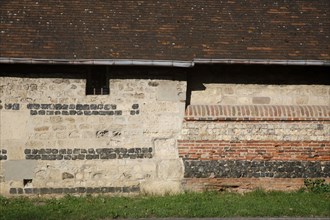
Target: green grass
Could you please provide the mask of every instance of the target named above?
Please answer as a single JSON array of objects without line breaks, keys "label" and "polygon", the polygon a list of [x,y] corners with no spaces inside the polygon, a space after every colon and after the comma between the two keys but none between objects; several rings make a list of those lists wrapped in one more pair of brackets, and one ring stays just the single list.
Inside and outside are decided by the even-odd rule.
[{"label": "green grass", "polygon": [[94,197],[90,196],[79,197],[69,196],[59,199],[47,199],[9,198],[0,197],[0,220],[13,219],[93,219],[116,218],[137,218],[160,217],[230,217],[247,216],[251,217],[268,216],[274,217],[283,216],[306,217],[330,217],[330,193],[293,192],[289,193],[281,192],[270,192],[256,191],[242,195],[235,193],[218,193],[214,192],[196,193],[185,193],[180,195],[168,196],[107,197],[103,196]]}]

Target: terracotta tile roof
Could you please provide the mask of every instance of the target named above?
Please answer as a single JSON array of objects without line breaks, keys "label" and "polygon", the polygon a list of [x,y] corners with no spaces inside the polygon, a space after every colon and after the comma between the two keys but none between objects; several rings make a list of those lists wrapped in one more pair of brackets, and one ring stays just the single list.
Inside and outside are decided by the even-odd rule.
[{"label": "terracotta tile roof", "polygon": [[156,1],[152,0],[144,1],[132,1],[124,0],[118,1],[102,0],[98,1],[86,0],[82,1],[72,0],[68,1],[60,0],[35,1],[0,0],[0,57],[13,58],[72,59],[136,59],[159,60],[192,60],[196,58],[215,59],[268,59],[291,60],[330,60],[330,0],[297,0],[293,1],[285,0],[270,1],[266,0],[206,0]]}]

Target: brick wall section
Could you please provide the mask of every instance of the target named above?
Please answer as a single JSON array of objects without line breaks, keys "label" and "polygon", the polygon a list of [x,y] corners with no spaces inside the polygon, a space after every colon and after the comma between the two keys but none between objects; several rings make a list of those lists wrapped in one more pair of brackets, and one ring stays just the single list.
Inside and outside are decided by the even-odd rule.
[{"label": "brick wall section", "polygon": [[264,141],[253,141],[233,142],[212,140],[210,141],[179,141],[179,156],[186,160],[265,160],[288,161],[292,160],[325,161],[330,160],[330,141],[310,142],[286,142]]},{"label": "brick wall section", "polygon": [[269,190],[296,190],[303,186],[303,178],[324,178],[330,182],[330,106],[301,106],[267,105],[192,105],[187,108],[181,134],[181,138],[178,142],[179,157],[183,159],[185,168],[183,185],[187,189],[197,191],[202,190],[224,190],[229,189],[237,191],[243,191],[258,188],[263,188]]},{"label": "brick wall section", "polygon": [[187,107],[186,113],[185,120],[213,120],[222,120],[220,121],[237,120],[249,121],[253,120],[262,121],[292,120],[305,121],[321,120],[330,121],[330,106],[302,106],[268,105],[191,105]]}]

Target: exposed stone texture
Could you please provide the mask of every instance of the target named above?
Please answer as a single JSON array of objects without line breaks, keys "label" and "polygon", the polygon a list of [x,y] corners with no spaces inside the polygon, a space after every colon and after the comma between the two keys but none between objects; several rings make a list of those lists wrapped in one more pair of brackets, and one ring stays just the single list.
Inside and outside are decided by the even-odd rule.
[{"label": "exposed stone texture", "polygon": [[182,179],[183,175],[183,169],[182,162],[178,160],[173,159],[171,160],[164,160],[160,162],[159,163],[157,169],[158,167],[158,177],[163,180],[166,181],[178,180]]},{"label": "exposed stone texture", "polygon": [[7,150],[5,149],[0,149],[0,161],[3,160],[7,160],[8,156],[7,158]]},{"label": "exposed stone texture", "polygon": [[62,172],[62,177],[63,181],[65,179],[73,179],[74,177],[74,175],[66,172],[65,172],[63,174]]},{"label": "exposed stone texture", "polygon": [[330,141],[330,123],[322,121],[308,122],[293,121],[281,122],[253,122],[249,121],[241,122],[218,122],[216,123],[199,121],[201,122],[185,122],[183,125],[181,140],[206,140],[210,141],[214,140],[231,141],[308,141]]},{"label": "exposed stone texture", "polygon": [[140,187],[138,186],[126,186],[122,187],[84,187],[64,188],[66,187],[60,188],[45,188],[47,187],[41,188],[10,188],[9,191],[10,194],[42,194],[40,195],[47,194],[94,194],[115,193],[139,193],[140,191]]},{"label": "exposed stone texture", "polygon": [[[247,187],[249,183],[246,179],[272,179],[276,181],[282,177],[297,179],[309,177],[329,179],[329,144],[330,140],[329,99],[330,91],[328,85],[299,85],[270,86],[258,82],[254,83],[244,82],[240,85],[231,83],[205,83],[198,81],[189,85],[190,91],[186,92],[186,71],[167,68],[116,68],[108,67],[110,95],[86,95],[86,82],[85,75],[95,67],[81,68],[74,66],[50,67],[38,66],[32,70],[21,65],[22,74],[16,71],[0,73],[1,114],[0,123],[0,156],[6,156],[6,160],[1,160],[0,180],[0,193],[6,195],[45,195],[73,193],[102,193],[102,190],[128,192],[133,190],[125,187],[139,186],[141,192],[155,194],[176,193],[182,191],[182,182],[185,174],[184,187],[188,187],[190,183],[195,183],[198,189],[201,183],[211,189],[236,188]],[[214,75],[221,81],[232,69]],[[251,182],[251,186],[261,187],[268,182],[260,180],[260,186]],[[184,121],[185,105],[190,102],[201,105],[188,105]],[[317,83],[322,84],[325,78],[324,73]],[[226,187],[221,183],[221,179],[228,179]],[[281,76],[289,77],[287,70]],[[198,97],[206,99],[199,104]],[[253,106],[253,100],[260,103]],[[233,76],[229,79],[241,80]],[[204,76],[202,71],[197,75]],[[295,187],[299,183],[292,182]],[[36,75],[33,71],[40,71]]]},{"label": "exposed stone texture", "polygon": [[270,97],[253,97],[252,99],[252,103],[255,104],[269,104],[271,100]]},{"label": "exposed stone texture", "polygon": [[0,160],[7,160],[7,155],[0,155]]},{"label": "exposed stone texture", "polygon": [[155,156],[156,158],[169,159],[177,158],[178,156],[178,152],[176,142],[177,141],[173,138],[163,138],[159,139],[154,139],[153,143],[154,145],[155,152]]},{"label": "exposed stone texture", "polygon": [[330,178],[330,162],[328,161],[321,162],[309,161],[250,161],[230,160],[208,161],[188,161],[184,161],[185,169],[185,178],[239,178],[243,177],[252,178],[266,177],[281,178]]},{"label": "exposed stone texture", "polygon": [[141,192],[145,193],[149,195],[163,195],[174,194],[182,192],[183,188],[182,187],[181,180],[163,180],[159,181],[145,182],[141,184]]},{"label": "exposed stone texture", "polygon": [[18,160],[8,160],[4,162],[6,163],[1,164],[1,169],[0,171],[2,171],[5,177],[6,181],[18,181],[22,183],[23,183],[23,179],[31,179],[34,177],[34,173],[37,166],[37,162],[36,161]]},{"label": "exposed stone texture", "polygon": [[[328,106],[330,103],[329,86],[323,85],[255,85],[233,84],[216,84],[203,84],[206,89],[200,90],[192,91],[191,100],[191,105],[251,105],[255,104],[260,105],[322,105]],[[230,95],[226,92],[229,88],[235,92]]]},{"label": "exposed stone texture", "polygon": [[[122,115],[122,110],[117,110],[117,105],[113,104],[27,104],[27,109],[30,109],[30,115],[88,115],[86,116],[92,115],[113,116],[117,116]],[[140,110],[136,110],[135,110],[133,115],[138,115]],[[137,104],[133,104],[133,106],[137,109],[139,105]]]},{"label": "exposed stone texture", "polygon": [[304,105],[330,106],[330,95],[329,78],[326,73],[329,72],[329,67],[293,66],[243,65],[200,65],[193,69],[189,79],[190,81],[188,92],[191,105],[271,105],[276,106],[289,105],[291,106]]},{"label": "exposed stone texture", "polygon": [[92,148],[84,149],[77,148],[65,149],[44,148],[40,149],[25,149],[24,152],[26,154],[25,159],[30,160],[88,160],[92,160],[99,159],[103,160],[112,159],[133,159],[152,158],[153,154],[153,149],[151,148],[95,148],[97,149]]},{"label": "exposed stone texture", "polygon": [[[16,103],[7,103],[9,104],[4,104],[5,108],[3,109],[8,110],[19,110],[20,108],[20,104]],[[1,104],[0,110],[3,108]]]},{"label": "exposed stone texture", "polygon": [[[181,129],[185,104],[180,93],[186,93],[185,75],[177,73],[176,69],[161,69],[156,71],[149,68],[126,69],[118,68],[108,68],[111,75],[109,82],[110,95],[86,95],[86,74],[88,67],[78,68],[66,66],[57,69],[57,66],[42,66],[36,69],[22,68],[29,73],[21,74],[17,71],[10,75],[1,69],[0,74],[1,114],[0,148],[7,150],[7,160],[1,160],[0,176],[4,174],[5,170],[18,174],[17,170],[25,171],[15,162],[22,161],[34,163],[26,166],[27,172],[8,179],[9,175],[0,184],[0,194],[8,195],[10,188],[14,188],[16,193],[35,194],[34,191],[56,194],[61,192],[60,188],[66,188],[64,194],[74,188],[82,186],[89,192],[90,188],[144,185],[144,192],[166,191],[170,192],[171,188],[178,189],[177,185],[183,177],[183,165],[178,155],[175,141]],[[32,179],[32,191],[24,192],[18,189],[23,189],[23,179]],[[159,100],[159,94],[166,90],[166,86],[175,97],[163,97],[165,100]],[[6,109],[4,103],[19,103],[20,110]],[[166,176],[171,176],[171,181],[164,185],[154,184],[163,181]],[[171,161],[171,166],[164,166],[163,160]],[[154,140],[168,140],[163,143],[158,143]],[[9,164],[11,169],[1,169]],[[166,155],[161,153],[171,149]],[[125,193],[132,189],[124,188]],[[41,70],[40,74],[33,72]],[[50,188],[57,189],[49,192]],[[158,91],[161,86],[162,91]]]}]

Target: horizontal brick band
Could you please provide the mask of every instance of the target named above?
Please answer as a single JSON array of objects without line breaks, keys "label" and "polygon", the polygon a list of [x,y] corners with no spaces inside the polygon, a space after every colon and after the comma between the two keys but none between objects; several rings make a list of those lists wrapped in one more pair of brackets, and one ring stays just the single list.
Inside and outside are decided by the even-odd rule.
[{"label": "horizontal brick band", "polygon": [[301,120],[305,121],[316,120],[330,120],[330,106],[296,106],[274,105],[191,105],[187,107],[185,115],[185,120],[189,121],[190,120],[196,121],[203,120],[207,120],[214,121],[219,120],[223,121],[238,120],[246,121],[253,120],[268,120],[272,121],[279,120]]},{"label": "horizontal brick band", "polygon": [[130,149],[124,148],[101,148],[93,149],[95,148],[83,149],[78,148],[70,149],[62,149],[49,148],[45,149],[24,149],[25,157],[28,160],[86,160],[92,160],[99,159],[103,160],[112,159],[132,159],[153,158],[153,153],[152,155],[153,149],[151,148],[128,148]]},{"label": "horizontal brick band", "polygon": [[303,161],[251,161],[229,160],[207,161],[184,160],[185,171],[184,176],[186,178],[239,178],[243,177],[252,178],[268,177],[277,178],[325,178],[330,177],[330,161],[319,162]]},{"label": "horizontal brick band", "polygon": [[325,141],[316,142],[304,141],[291,142],[289,141],[284,142],[270,141],[246,141],[234,142],[213,140],[215,141],[178,141],[179,157],[190,160],[281,160],[279,161],[298,160],[323,161],[330,161],[330,141]]},{"label": "horizontal brick band", "polygon": [[84,187],[64,188],[10,188],[9,193],[12,194],[80,194],[85,193],[89,194],[98,193],[135,193],[140,192],[140,187],[138,186],[132,186],[128,187]]}]

